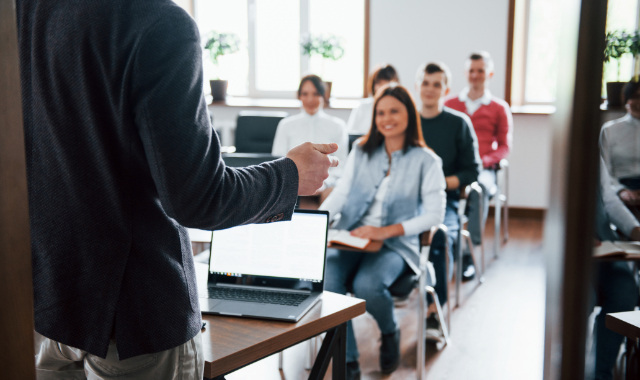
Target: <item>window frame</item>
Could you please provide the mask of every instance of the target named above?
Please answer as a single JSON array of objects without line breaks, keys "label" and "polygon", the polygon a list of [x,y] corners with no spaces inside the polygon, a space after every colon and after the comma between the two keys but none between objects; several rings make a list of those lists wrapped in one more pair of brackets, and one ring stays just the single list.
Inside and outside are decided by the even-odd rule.
[{"label": "window frame", "polygon": [[[238,95],[234,97],[259,98],[292,99],[297,99],[297,91],[270,91],[260,90],[256,88],[256,24],[256,0],[247,0],[248,36],[247,47],[249,60],[248,85],[248,91],[246,95]],[[364,50],[363,69],[364,74],[362,99],[368,96],[367,85],[369,70],[369,32],[370,0],[363,0],[365,13],[364,18]],[[310,0],[300,0],[300,35],[308,34],[310,27]],[[309,57],[300,53],[300,72],[302,76],[309,71]],[[197,1],[191,0],[192,17],[197,20],[198,10]],[[341,99],[360,99],[358,95],[353,97],[338,97]]]},{"label": "window frame", "polygon": [[[506,101],[512,106],[554,106],[556,101],[542,102],[534,102],[526,100],[526,84],[529,32],[532,0],[509,0],[509,14],[507,48],[507,72],[505,94]],[[637,0],[638,4],[637,8],[638,12],[635,29],[640,28],[640,0]],[[521,49],[515,48],[519,45],[523,47]]]},{"label": "window frame", "polygon": [[[529,37],[531,9],[532,0],[509,0],[509,24],[508,43],[509,43],[507,55],[508,59],[507,66],[508,76],[506,82],[505,94],[508,94],[507,101],[511,106],[546,106],[555,105],[555,101],[540,102],[526,101],[526,88],[527,66],[529,50]],[[517,50],[514,46],[518,44],[523,47]],[[514,62],[516,62],[516,68],[514,71]]]}]

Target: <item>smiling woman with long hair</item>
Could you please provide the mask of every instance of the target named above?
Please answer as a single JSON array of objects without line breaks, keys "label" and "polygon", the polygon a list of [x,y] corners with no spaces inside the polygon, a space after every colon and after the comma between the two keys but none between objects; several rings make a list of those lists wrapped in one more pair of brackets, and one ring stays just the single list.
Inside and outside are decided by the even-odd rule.
[{"label": "smiling woman with long hair", "polygon": [[[415,103],[407,90],[402,86],[390,84],[378,91],[374,103],[372,124],[369,133],[355,142],[344,168],[343,173],[334,190],[320,208],[329,211],[332,219],[340,215],[333,228],[350,231],[353,236],[375,240],[384,241],[382,249],[376,254],[340,251],[332,249],[328,251],[325,286],[326,290],[344,294],[352,287],[357,297],[365,299],[368,312],[375,318],[382,333],[380,364],[382,372],[390,373],[398,367],[400,360],[399,342],[400,334],[393,313],[393,301],[387,288],[408,269],[418,273],[419,246],[418,234],[442,222],[445,208],[445,184],[441,160],[425,144]],[[358,351],[352,327],[349,321],[347,345],[348,378],[359,379]]]}]

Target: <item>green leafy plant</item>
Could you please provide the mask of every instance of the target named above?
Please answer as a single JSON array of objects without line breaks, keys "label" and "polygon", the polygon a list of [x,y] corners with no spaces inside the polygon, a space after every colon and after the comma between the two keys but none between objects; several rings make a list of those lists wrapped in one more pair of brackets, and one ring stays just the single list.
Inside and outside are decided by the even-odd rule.
[{"label": "green leafy plant", "polygon": [[317,55],[321,56],[324,59],[329,59],[335,61],[340,59],[344,54],[344,49],[342,46],[341,38],[334,35],[304,35],[301,40],[301,46],[303,54],[310,56]]},{"label": "green leafy plant", "polygon": [[[632,54],[631,49],[633,37],[632,35],[625,31],[616,31],[607,32],[605,39],[606,39],[606,45],[604,53],[604,62],[609,62],[614,59],[617,63],[617,76],[619,81],[620,75],[620,71],[621,65],[620,58],[626,54]],[[637,31],[635,35],[637,36]]]},{"label": "green leafy plant", "polygon": [[208,36],[208,37],[203,48],[209,52],[209,56],[214,66],[218,67],[218,60],[221,56],[234,53],[240,50],[241,42],[240,38],[235,33],[220,33],[213,31]]}]

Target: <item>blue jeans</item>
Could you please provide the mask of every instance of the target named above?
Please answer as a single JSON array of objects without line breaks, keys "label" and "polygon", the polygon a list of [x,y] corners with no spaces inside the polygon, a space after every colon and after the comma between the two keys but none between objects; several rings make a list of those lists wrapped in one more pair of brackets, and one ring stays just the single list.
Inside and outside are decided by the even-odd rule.
[{"label": "blue jeans", "polygon": [[632,311],[638,302],[638,288],[631,270],[626,262],[604,262],[598,264],[597,269],[596,297],[602,309],[596,317],[594,329],[596,361],[595,367],[597,380],[612,380],[612,371],[622,342],[624,337],[610,330],[605,327],[605,315],[609,313]]},{"label": "blue jeans", "polygon": [[[436,235],[433,239],[429,256],[429,260],[433,263],[436,277],[436,284],[434,288],[442,306],[447,302],[447,286],[453,275],[454,252],[455,244],[460,227],[460,223],[458,215],[458,209],[459,201],[456,194],[447,192],[447,200],[444,220],[443,224],[448,228],[448,233],[446,237]],[[448,240],[449,246],[449,262],[450,264],[448,276],[447,275],[446,267],[445,246],[446,240]],[[428,297],[428,303],[432,302],[431,297]]]},{"label": "blue jeans", "polygon": [[[375,319],[383,335],[395,332],[397,328],[397,322],[393,313],[394,305],[392,297],[388,289],[407,268],[405,261],[398,253],[387,249],[383,246],[382,250],[378,253],[361,253],[331,249],[327,249],[327,264],[325,274],[325,290],[341,294],[345,294],[352,290],[355,296],[366,301],[366,309]],[[357,360],[359,355],[351,320],[347,324],[347,362],[353,362]]]}]

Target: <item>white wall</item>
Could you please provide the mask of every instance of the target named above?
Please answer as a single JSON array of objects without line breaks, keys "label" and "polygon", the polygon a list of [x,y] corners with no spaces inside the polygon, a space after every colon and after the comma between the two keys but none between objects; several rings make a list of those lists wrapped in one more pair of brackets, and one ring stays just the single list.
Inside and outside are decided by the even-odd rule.
[{"label": "white wall", "polygon": [[472,51],[485,50],[491,54],[495,63],[495,74],[491,89],[496,96],[504,97],[508,14],[508,0],[452,0],[446,1],[426,0],[371,0],[370,28],[370,63],[388,62],[398,69],[401,81],[406,86],[413,86],[416,71],[420,64],[429,61],[442,61],[448,65],[452,72],[452,90],[456,93],[465,85],[463,76],[465,60]]},{"label": "white wall", "polygon": [[[508,16],[508,0],[465,0],[447,1],[401,0],[395,1],[371,0],[370,63],[388,62],[398,69],[401,81],[404,85],[413,89],[416,71],[420,64],[429,61],[442,61],[449,66],[453,74],[452,93],[458,93],[465,85],[464,74],[464,61],[472,51],[485,50],[491,54],[495,63],[495,75],[490,87],[493,94],[499,97],[504,97]],[[510,207],[548,208],[551,148],[551,128],[548,115],[533,115],[515,114],[514,119],[513,149],[510,158]]]},{"label": "white wall", "polygon": [[515,114],[514,119],[514,130],[513,149],[508,159],[510,164],[509,193],[509,204],[513,207],[540,208],[547,208],[549,198],[551,166],[551,151],[552,147],[551,140],[551,127],[549,115],[537,115]]}]

